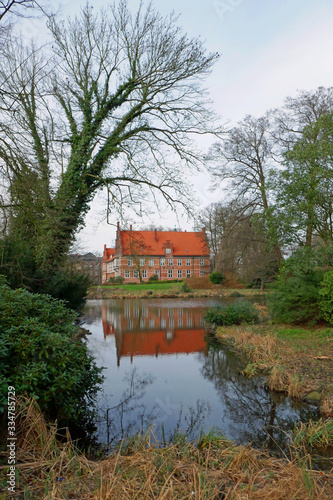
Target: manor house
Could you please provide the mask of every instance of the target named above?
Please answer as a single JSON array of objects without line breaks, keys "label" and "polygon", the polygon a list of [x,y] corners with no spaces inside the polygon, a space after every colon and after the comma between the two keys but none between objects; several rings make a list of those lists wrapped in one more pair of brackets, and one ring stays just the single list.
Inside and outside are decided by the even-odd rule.
[{"label": "manor house", "polygon": [[210,274],[210,255],[207,237],[204,228],[200,232],[175,231],[134,231],[131,225],[129,230],[121,230],[118,222],[117,227],[115,248],[108,248],[104,245],[102,268],[102,283],[107,283],[110,278],[120,276],[124,278],[125,282],[134,282],[147,281],[152,275],[157,275],[159,280],[183,279],[189,277],[201,277]]}]

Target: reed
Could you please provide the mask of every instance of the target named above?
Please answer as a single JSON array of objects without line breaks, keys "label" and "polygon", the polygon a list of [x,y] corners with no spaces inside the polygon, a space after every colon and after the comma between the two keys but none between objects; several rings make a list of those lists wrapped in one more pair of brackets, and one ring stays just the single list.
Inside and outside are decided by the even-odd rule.
[{"label": "reed", "polygon": [[[200,436],[196,443],[188,442],[185,436],[175,436],[174,442],[162,447],[155,440],[151,433],[133,438],[128,446],[123,445],[102,460],[90,460],[76,449],[68,432],[65,440],[59,441],[56,425],[47,425],[35,401],[23,401],[19,421],[18,458],[17,468],[19,472],[17,492],[18,498],[54,500],[61,499],[100,500],[123,499],[186,500],[192,498],[206,500],[223,498],[229,500],[253,499],[290,500],[318,499],[327,500],[333,498],[333,471],[317,471],[312,469],[310,455],[298,453],[289,459],[274,458],[264,452],[253,449],[249,446],[237,446],[224,437],[213,432]],[[6,466],[1,466],[0,473],[6,475]]]},{"label": "reed", "polygon": [[333,450],[333,419],[324,419],[320,418],[316,423],[311,421],[307,423],[298,423],[293,432],[293,444],[298,447],[302,446],[314,448],[319,448],[323,449],[332,448]]}]

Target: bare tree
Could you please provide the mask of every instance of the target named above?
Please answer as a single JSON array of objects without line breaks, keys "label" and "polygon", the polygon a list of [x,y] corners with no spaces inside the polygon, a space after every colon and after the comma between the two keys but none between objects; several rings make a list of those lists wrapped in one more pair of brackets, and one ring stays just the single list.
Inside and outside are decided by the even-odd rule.
[{"label": "bare tree", "polygon": [[201,221],[206,228],[206,232],[209,240],[215,269],[238,277],[249,283],[254,282],[262,284],[274,276],[278,268],[274,251],[269,244],[262,214],[254,211],[253,207],[249,207],[249,200],[239,200],[226,203],[216,203],[208,206],[202,216]]},{"label": "bare tree", "polygon": [[7,44],[9,40],[13,26],[18,18],[25,18],[38,17],[42,14],[44,14],[49,2],[45,0],[38,1],[34,0],[0,0],[0,39],[2,54],[5,52]]},{"label": "bare tree", "polygon": [[2,22],[5,16],[9,14],[21,17],[25,15],[25,9],[33,8],[34,6],[38,6],[38,2],[34,0],[5,0],[0,2],[0,22]]},{"label": "bare tree", "polygon": [[225,229],[225,212],[224,207],[222,203],[213,203],[204,209],[202,213],[199,217],[199,222],[201,227],[205,227],[206,233],[208,239],[211,257],[211,263],[214,269],[217,264],[217,256],[220,254],[222,241]]},{"label": "bare tree", "polygon": [[257,119],[248,115],[239,124],[228,131],[222,141],[216,144],[212,153],[214,163],[212,170],[216,183],[220,184],[224,181],[229,181],[225,190],[231,192],[235,200],[246,201],[245,211],[261,213],[267,227],[267,235],[275,252],[278,265],[282,258],[280,247],[270,216],[271,208],[268,181],[269,174],[275,164],[274,157],[274,143],[271,139],[270,132],[270,122],[269,115]]},{"label": "bare tree", "polygon": [[91,201],[98,190],[107,187],[111,205],[115,208],[125,203],[143,202],[150,195],[157,200],[161,195],[172,208],[178,202],[187,205],[186,197],[180,195],[186,191],[185,168],[197,168],[203,159],[192,139],[198,135],[219,132],[200,83],[210,71],[218,55],[206,53],[201,42],[183,35],[173,14],[164,19],[150,5],[145,12],[142,5],[133,17],[124,0],[112,7],[96,15],[88,4],[78,18],[62,23],[51,17],[49,23],[54,40],[51,55],[31,47],[26,65],[19,62],[27,59],[26,47],[16,48],[14,61],[8,58],[1,68],[2,80],[6,82],[2,94],[2,131],[0,141],[0,155],[3,170],[10,180],[13,208],[13,227],[19,223],[21,234],[37,248],[37,264],[44,269],[51,269],[57,261],[68,249],[78,229],[82,226]]},{"label": "bare tree", "polygon": [[333,108],[333,87],[319,87],[315,90],[311,91],[299,91],[295,97],[287,97],[282,108],[274,110],[272,117],[273,125],[271,129],[271,133],[279,146],[280,155],[292,149],[296,142],[301,139],[304,128],[311,125],[320,119],[320,117],[331,112]]}]

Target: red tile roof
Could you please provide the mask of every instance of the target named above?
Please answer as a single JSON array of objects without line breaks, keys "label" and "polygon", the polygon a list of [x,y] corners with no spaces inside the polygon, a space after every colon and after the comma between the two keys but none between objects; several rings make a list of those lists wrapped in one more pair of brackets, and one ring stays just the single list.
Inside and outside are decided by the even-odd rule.
[{"label": "red tile roof", "polygon": [[205,232],[191,232],[169,231],[127,231],[121,230],[120,234],[124,255],[133,255],[134,253],[144,255],[165,255],[165,247],[168,246],[168,241],[173,250],[173,256],[209,256],[209,247]]},{"label": "red tile roof", "polygon": [[103,257],[102,261],[105,262],[109,260],[113,257],[115,253],[115,249],[113,248],[106,248],[106,246],[104,246]]}]

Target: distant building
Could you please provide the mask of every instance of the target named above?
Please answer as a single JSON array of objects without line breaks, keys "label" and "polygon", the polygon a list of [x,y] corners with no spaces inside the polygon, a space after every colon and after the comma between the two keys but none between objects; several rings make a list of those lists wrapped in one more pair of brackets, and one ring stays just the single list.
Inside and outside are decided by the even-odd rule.
[{"label": "distant building", "polygon": [[115,254],[115,249],[113,248],[107,248],[105,244],[102,259],[102,284],[107,282],[112,275],[114,278],[114,272],[111,273],[111,269],[113,272],[114,266],[114,262],[113,262]]},{"label": "distant building", "polygon": [[69,255],[69,266],[79,272],[87,274],[90,278],[93,283],[97,284],[101,284],[102,272],[102,258],[95,255],[91,252],[81,255],[77,254],[73,254]]},{"label": "distant building", "polygon": [[133,231],[131,225],[129,230],[121,230],[118,222],[116,237],[115,248],[104,247],[102,270],[102,283],[108,282],[111,277],[121,276],[126,282],[146,281],[152,276],[156,274],[160,280],[182,279],[188,277],[200,277],[210,274],[210,253],[205,229],[198,232],[176,231]]}]

